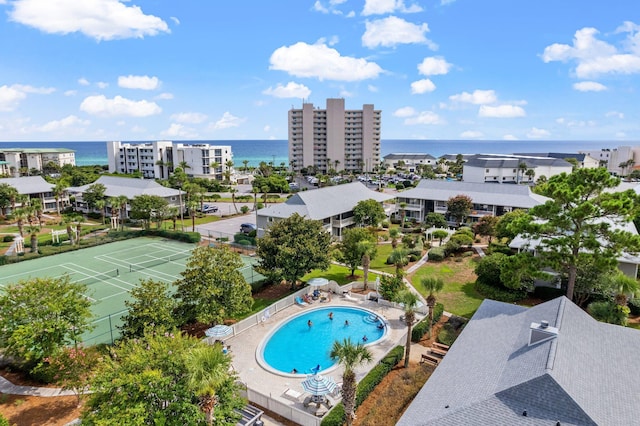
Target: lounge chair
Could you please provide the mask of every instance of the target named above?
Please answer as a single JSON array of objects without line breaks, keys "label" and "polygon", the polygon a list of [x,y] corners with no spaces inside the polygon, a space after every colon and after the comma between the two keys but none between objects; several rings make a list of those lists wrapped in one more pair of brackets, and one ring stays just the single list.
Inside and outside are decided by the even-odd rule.
[{"label": "lounge chair", "polygon": [[308,305],[308,303],[304,301],[301,297],[297,296],[295,299],[296,304],[301,305],[301,306]]},{"label": "lounge chair", "polygon": [[287,388],[284,392],[283,394],[287,397],[292,399],[296,401],[299,401],[301,396],[303,395],[302,393],[293,389],[289,388]]}]

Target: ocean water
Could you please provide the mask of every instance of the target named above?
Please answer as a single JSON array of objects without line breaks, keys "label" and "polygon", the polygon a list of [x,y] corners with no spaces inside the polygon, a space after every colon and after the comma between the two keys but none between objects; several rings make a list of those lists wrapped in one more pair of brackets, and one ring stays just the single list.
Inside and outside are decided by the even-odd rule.
[{"label": "ocean water", "polygon": [[[611,149],[620,146],[638,146],[640,142],[620,141],[520,141],[458,140],[415,140],[390,139],[381,141],[381,157],[391,153],[426,153],[437,157],[447,154],[495,153],[499,154],[520,153],[543,153],[554,152],[575,153],[580,150],[588,150]],[[209,141],[179,141],[183,143],[208,143],[212,145],[231,145],[235,165],[238,169],[243,166],[243,161],[248,161],[248,166],[258,166],[262,161],[288,165],[288,140],[213,140]],[[107,165],[106,142],[92,142],[74,141],[72,142],[0,142],[0,148],[66,148],[74,150],[77,165]]]}]

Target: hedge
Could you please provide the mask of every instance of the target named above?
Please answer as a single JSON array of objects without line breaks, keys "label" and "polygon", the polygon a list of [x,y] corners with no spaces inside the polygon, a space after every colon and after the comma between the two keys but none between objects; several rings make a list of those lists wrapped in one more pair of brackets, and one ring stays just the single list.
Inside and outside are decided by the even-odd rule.
[{"label": "hedge", "polygon": [[527,292],[524,290],[517,290],[501,289],[484,283],[480,281],[476,281],[475,285],[475,289],[486,298],[504,302],[511,303],[516,302],[523,299],[527,297]]},{"label": "hedge", "polygon": [[[413,327],[411,341],[414,342],[419,342],[425,334],[429,329],[429,318],[428,316],[424,318]],[[433,324],[437,323],[440,319],[444,311],[444,305],[440,303],[436,303],[434,307],[433,316]]]},{"label": "hedge", "polygon": [[[384,378],[397,364],[404,356],[404,346],[397,346],[390,351],[388,355],[383,358],[357,385],[355,407],[357,408],[371,393],[375,388]],[[322,426],[342,426],[345,421],[345,415],[343,403],[341,401],[324,417],[321,423]]]},{"label": "hedge", "polygon": [[440,261],[444,260],[445,256],[445,252],[443,248],[439,247],[434,247],[429,250],[428,255],[428,260],[433,261]]}]

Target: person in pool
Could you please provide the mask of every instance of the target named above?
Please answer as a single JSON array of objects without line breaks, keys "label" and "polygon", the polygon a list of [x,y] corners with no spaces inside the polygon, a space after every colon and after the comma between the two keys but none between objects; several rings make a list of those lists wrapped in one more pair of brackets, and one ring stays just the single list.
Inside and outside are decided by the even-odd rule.
[{"label": "person in pool", "polygon": [[311,328],[313,324],[311,320],[308,320],[307,324],[309,328]]},{"label": "person in pool", "polygon": [[345,320],[344,324],[345,328],[347,326],[349,326],[349,321],[347,320]]},{"label": "person in pool", "polygon": [[328,316],[329,320],[333,320],[333,312],[329,312]]},{"label": "person in pool", "polygon": [[365,334],[362,338],[363,342],[367,342],[368,340],[368,338]]}]

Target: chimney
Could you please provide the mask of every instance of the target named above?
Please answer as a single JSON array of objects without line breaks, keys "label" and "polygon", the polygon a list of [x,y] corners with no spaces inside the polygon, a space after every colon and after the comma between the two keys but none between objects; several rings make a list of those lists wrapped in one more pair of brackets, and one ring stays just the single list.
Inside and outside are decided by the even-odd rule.
[{"label": "chimney", "polygon": [[530,346],[550,340],[555,338],[558,334],[558,329],[554,327],[549,326],[549,321],[543,320],[538,323],[531,323],[530,329],[530,333],[528,346]]}]

